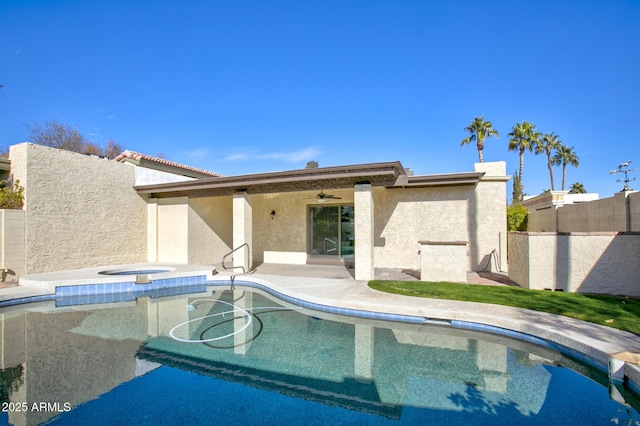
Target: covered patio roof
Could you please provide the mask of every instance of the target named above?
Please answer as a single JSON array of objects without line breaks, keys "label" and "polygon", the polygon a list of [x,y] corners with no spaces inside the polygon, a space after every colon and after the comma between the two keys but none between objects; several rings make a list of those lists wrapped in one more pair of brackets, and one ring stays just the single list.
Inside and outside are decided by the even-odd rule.
[{"label": "covered patio roof", "polygon": [[145,194],[155,198],[163,198],[187,196],[191,198],[230,195],[240,192],[255,194],[331,189],[350,188],[359,183],[368,183],[374,186],[391,187],[415,187],[461,185],[476,184],[485,173],[479,172],[419,176],[408,176],[400,161],[389,162],[330,167],[301,169],[297,170],[233,176],[204,178],[190,181],[138,186],[134,187],[139,194]]}]

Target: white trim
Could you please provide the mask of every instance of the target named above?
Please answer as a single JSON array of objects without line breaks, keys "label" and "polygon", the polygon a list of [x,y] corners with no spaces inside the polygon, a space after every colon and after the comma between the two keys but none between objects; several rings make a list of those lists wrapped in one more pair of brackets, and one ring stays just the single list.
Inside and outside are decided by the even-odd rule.
[{"label": "white trim", "polygon": [[307,253],[303,252],[272,251],[264,251],[264,263],[288,264],[305,265],[307,260]]}]

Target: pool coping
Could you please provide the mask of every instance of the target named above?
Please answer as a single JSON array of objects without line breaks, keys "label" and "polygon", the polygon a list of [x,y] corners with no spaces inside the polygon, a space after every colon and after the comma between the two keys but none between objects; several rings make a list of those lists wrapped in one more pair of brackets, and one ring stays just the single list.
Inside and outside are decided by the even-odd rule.
[{"label": "pool coping", "polygon": [[[99,298],[101,292],[126,292],[134,297],[145,296],[144,292],[169,287],[177,291],[214,286],[245,286],[258,288],[286,301],[315,310],[356,317],[394,321],[421,323],[437,322],[446,323],[454,327],[489,332],[543,345],[571,355],[607,372],[612,359],[619,359],[621,353],[640,354],[640,336],[627,332],[562,316],[519,308],[496,305],[395,295],[371,289],[366,282],[353,279],[260,274],[232,276],[224,271],[220,273],[211,265],[192,265],[147,262],[128,265],[107,266],[26,276],[22,278],[19,286],[0,290],[0,307],[74,296],[81,302],[88,297],[95,302],[110,302]],[[148,275],[153,283],[140,285],[135,283],[136,275],[99,275],[100,271],[127,268],[155,268],[159,266],[172,267],[171,271]],[[616,382],[622,380],[636,393],[640,395],[640,365],[624,361],[624,375],[617,378]],[[160,291],[157,296],[166,295]]]}]

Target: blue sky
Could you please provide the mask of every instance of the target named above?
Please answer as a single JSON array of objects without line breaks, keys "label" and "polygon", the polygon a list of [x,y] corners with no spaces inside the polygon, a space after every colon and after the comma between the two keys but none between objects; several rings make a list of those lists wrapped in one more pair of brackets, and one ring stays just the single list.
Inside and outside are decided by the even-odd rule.
[{"label": "blue sky", "polygon": [[[531,1],[158,1],[4,1],[0,4],[0,126],[0,147],[28,140],[25,124],[54,119],[77,127],[86,137],[101,145],[111,138],[128,149],[152,155],[162,153],[171,160],[229,175],[303,168],[310,159],[327,166],[398,160],[419,174],[471,171],[478,157],[475,146],[460,147],[460,141],[468,135],[462,130],[477,116],[485,115],[501,135],[487,140],[484,161],[506,161],[509,176],[518,169],[518,154],[507,150],[508,134],[518,121],[531,120],[542,133],[556,132],[566,146],[574,146],[581,166],[567,169],[567,186],[577,181],[606,198],[623,187],[608,172],[627,159],[640,169],[640,1],[535,0]],[[545,157],[525,155],[524,192],[534,194],[550,187]],[[556,183],[560,187],[561,169],[555,168]]]}]

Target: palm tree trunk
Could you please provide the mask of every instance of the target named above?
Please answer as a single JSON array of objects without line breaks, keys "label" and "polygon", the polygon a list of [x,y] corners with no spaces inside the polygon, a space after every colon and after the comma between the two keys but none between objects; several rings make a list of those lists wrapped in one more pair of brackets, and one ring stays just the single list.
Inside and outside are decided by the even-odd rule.
[{"label": "palm tree trunk", "polygon": [[555,189],[554,184],[553,172],[552,168],[552,164],[550,155],[547,155],[548,159],[548,167],[550,176],[551,190],[552,191],[556,190]]},{"label": "palm tree trunk", "polygon": [[523,181],[523,177],[524,157],[524,150],[522,147],[520,150],[520,160],[519,171],[520,185],[521,199],[522,199],[524,195],[523,190],[524,186]]},{"label": "palm tree trunk", "polygon": [[483,156],[482,149],[479,148],[478,150],[479,160],[480,163],[483,163]]},{"label": "palm tree trunk", "polygon": [[562,187],[562,191],[566,190],[565,189],[565,185],[566,169],[566,163],[563,163],[563,168]]}]

